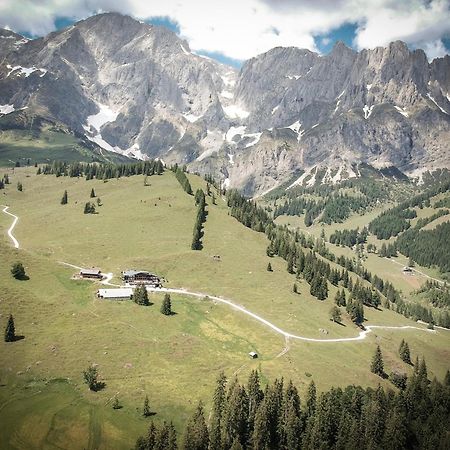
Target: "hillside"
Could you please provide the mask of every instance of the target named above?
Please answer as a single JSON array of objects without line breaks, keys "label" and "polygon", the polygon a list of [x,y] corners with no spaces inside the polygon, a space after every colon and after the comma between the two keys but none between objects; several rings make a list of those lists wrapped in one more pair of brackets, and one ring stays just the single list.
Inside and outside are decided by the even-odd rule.
[{"label": "hillside", "polygon": [[[65,447],[69,441],[72,448],[131,448],[139,435],[145,432],[149,421],[140,415],[144,399],[148,394],[155,421],[174,420],[179,432],[198,401],[203,399],[209,412],[211,394],[217,374],[223,369],[230,378],[236,374],[245,379],[252,369],[260,369],[263,383],[282,376],[295,382],[303,394],[312,378],[320,390],[353,384],[393,386],[370,372],[369,366],[376,344],[381,346],[387,369],[410,372],[414,369],[399,360],[398,349],[401,339],[407,339],[413,356],[425,356],[430,377],[443,378],[448,367],[449,331],[438,329],[433,331],[382,306],[378,309],[364,307],[365,325],[417,327],[409,329],[375,329],[359,341],[327,342],[309,342],[285,336],[248,315],[217,301],[172,293],[174,316],[166,317],[159,312],[163,294],[149,294],[153,306],[141,307],[134,303],[99,300],[95,296],[99,284],[69,279],[76,271],[61,262],[84,267],[98,266],[105,273],[114,273],[111,283],[118,283],[121,270],[132,268],[150,270],[165,278],[164,287],[202,293],[227,299],[293,335],[321,340],[357,337],[360,331],[344,312],[342,325],[329,320],[329,312],[338,288],[329,283],[329,297],[323,302],[312,296],[307,282],[286,271],[286,262],[278,256],[267,257],[268,239],[265,234],[247,228],[231,216],[225,199],[213,188],[217,205],[208,197],[202,251],[191,251],[192,232],[197,212],[193,197],[185,193],[171,171],[147,177],[141,175],[103,180],[36,175],[36,168],[20,167],[1,171],[8,174],[10,182],[0,191],[2,202],[20,219],[13,231],[21,247],[14,249],[6,232],[12,223],[11,215],[0,214],[0,249],[4,262],[0,269],[0,310],[2,327],[10,313],[14,315],[16,330],[24,339],[11,343],[0,342],[1,359],[0,420],[8,425],[0,438],[1,448]],[[93,394],[83,383],[82,372],[92,363],[96,363],[106,388]],[[10,266],[17,260],[22,261],[30,280],[18,281],[11,277]],[[96,214],[83,214],[83,206],[90,200],[91,188],[101,200]],[[192,188],[206,190],[206,182],[200,177],[188,174]],[[114,411],[110,405],[116,395],[124,407]],[[60,201],[66,189],[69,203],[61,206]],[[259,358],[249,359],[249,351],[257,351]],[[24,186],[21,192],[16,189],[18,181]],[[299,294],[293,292],[293,283],[298,285]],[[269,261],[274,272],[266,271]]]}]

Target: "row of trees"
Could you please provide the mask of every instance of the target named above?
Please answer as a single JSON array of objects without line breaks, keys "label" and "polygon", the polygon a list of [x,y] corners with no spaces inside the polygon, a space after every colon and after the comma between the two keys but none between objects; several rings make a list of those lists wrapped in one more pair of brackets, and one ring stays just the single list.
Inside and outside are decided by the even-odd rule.
[{"label": "row of trees", "polygon": [[349,230],[347,229],[341,230],[343,231],[337,230],[329,236],[329,242],[333,244],[350,247],[351,248],[357,244],[361,244],[366,243],[369,232],[365,226],[360,232],[359,228]]},{"label": "row of trees", "polygon": [[[252,371],[246,384],[240,384],[236,378],[228,381],[222,372],[218,378],[212,401],[211,412],[207,415],[201,402],[186,424],[181,448],[187,450],[287,449],[291,450],[344,449],[370,449],[399,450],[413,448],[448,448],[450,444],[449,422],[450,376],[448,372],[443,384],[436,380],[429,383],[425,361],[417,366],[404,388],[395,392],[385,390],[380,386],[376,389],[353,386],[331,389],[318,394],[314,382],[310,383],[304,399],[300,395],[294,383],[277,379],[262,388],[258,371]],[[135,445],[138,450],[162,448],[157,446],[154,439],[155,433],[151,424],[147,437],[140,437]],[[381,366],[377,363],[373,369],[379,371]]]},{"label": "row of trees", "polygon": [[192,188],[188,178],[187,177],[185,172],[185,168],[181,169],[176,165],[171,168],[171,169],[175,174],[175,176],[185,192],[192,196],[193,193]]},{"label": "row of trees", "polygon": [[112,163],[89,163],[77,162],[69,163],[61,161],[54,161],[52,164],[48,164],[38,168],[37,174],[61,176],[78,177],[85,176],[86,180],[97,179],[105,180],[114,178],[127,177],[135,175],[144,175],[149,176],[162,174],[164,171],[164,164],[159,160],[150,160],[133,163],[114,164]]},{"label": "row of trees", "polygon": [[203,223],[205,222],[207,213],[206,210],[206,200],[205,195],[202,189],[198,189],[195,194],[195,203],[198,208],[197,212],[196,221],[194,225],[193,234],[193,238],[191,246],[191,250],[202,250],[202,242],[201,240],[203,236]]}]

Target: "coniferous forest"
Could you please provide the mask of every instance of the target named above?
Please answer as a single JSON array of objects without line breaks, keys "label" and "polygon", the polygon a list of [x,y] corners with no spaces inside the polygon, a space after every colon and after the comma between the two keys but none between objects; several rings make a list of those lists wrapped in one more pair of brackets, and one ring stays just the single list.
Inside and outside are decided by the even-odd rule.
[{"label": "coniferous forest", "polygon": [[265,449],[269,450],[284,449],[288,450],[369,449],[397,450],[408,449],[450,449],[450,372],[442,382],[428,379],[426,363],[423,359],[414,366],[414,371],[408,380],[401,384],[401,389],[367,388],[351,385],[344,388],[334,388],[318,393],[313,380],[302,397],[294,383],[278,379],[263,388],[258,371],[252,371],[246,384],[240,384],[236,378],[227,380],[223,373],[219,375],[213,396],[211,410],[206,411],[200,402],[185,426],[183,435],[177,438],[171,425],[164,424],[158,428],[151,422],[147,435],[137,439],[135,450],[162,449],[207,450]]}]

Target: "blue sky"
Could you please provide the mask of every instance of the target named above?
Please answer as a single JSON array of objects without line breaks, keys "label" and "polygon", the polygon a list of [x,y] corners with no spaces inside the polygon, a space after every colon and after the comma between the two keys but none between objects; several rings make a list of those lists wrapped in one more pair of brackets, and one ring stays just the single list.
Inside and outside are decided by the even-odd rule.
[{"label": "blue sky", "polygon": [[278,46],[294,46],[327,54],[338,39],[350,46],[357,50],[386,45],[395,40],[403,40],[412,48],[423,48],[429,59],[448,54],[450,47],[450,0],[246,0],[163,0],[67,0],[0,0],[0,27],[7,27],[26,36],[38,37],[100,12],[119,12],[149,23],[166,26],[188,42],[192,51],[214,58],[237,67],[245,60]]}]

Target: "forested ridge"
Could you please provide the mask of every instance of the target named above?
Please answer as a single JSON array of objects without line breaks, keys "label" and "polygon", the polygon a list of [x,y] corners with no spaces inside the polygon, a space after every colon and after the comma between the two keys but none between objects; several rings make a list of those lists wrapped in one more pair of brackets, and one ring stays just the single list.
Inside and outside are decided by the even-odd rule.
[{"label": "forested ridge", "polygon": [[263,388],[258,371],[252,371],[246,384],[242,384],[235,378],[228,381],[223,373],[219,375],[213,396],[211,410],[206,412],[201,401],[185,426],[183,435],[177,440],[171,428],[165,423],[159,428],[152,423],[146,436],[139,437],[135,450],[170,449],[180,448],[184,450],[236,450],[240,449],[263,450],[312,450],[379,449],[388,450],[423,449],[444,450],[450,448],[450,375],[448,371],[443,383],[435,379],[429,382],[425,360],[416,361],[412,375],[398,390],[384,389],[380,386],[376,389],[351,385],[344,388],[334,387],[320,394],[312,380],[303,399],[293,382],[276,379]]},{"label": "forested ridge", "polygon": [[[227,203],[230,208],[231,215],[248,227],[266,234],[270,241],[267,251],[269,258],[277,254],[287,262],[287,271],[306,281],[310,286],[310,293],[322,301],[328,297],[328,283],[338,286],[342,286],[348,290],[350,306],[345,305],[350,318],[358,325],[362,325],[364,316],[363,305],[376,308],[381,305],[414,320],[419,320],[446,327],[450,327],[450,315],[448,310],[433,310],[429,307],[406,301],[398,290],[389,282],[384,281],[375,274],[371,273],[360,264],[351,259],[344,256],[337,257],[327,248],[323,239],[314,239],[298,231],[292,231],[286,226],[280,226],[275,224],[268,213],[253,201],[248,200],[235,190],[229,190],[227,194]],[[350,273],[354,274],[371,285],[365,286],[358,280],[354,280]],[[333,262],[341,266],[340,271],[331,267]],[[358,288],[354,289],[355,284]]]}]

